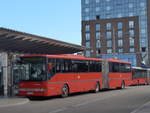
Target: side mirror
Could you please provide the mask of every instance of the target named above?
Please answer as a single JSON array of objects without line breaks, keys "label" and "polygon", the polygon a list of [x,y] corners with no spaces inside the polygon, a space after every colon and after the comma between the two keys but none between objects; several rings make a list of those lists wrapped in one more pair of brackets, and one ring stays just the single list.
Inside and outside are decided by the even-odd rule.
[{"label": "side mirror", "polygon": [[47,65],[47,69],[50,70],[53,68],[52,63],[48,63]]}]

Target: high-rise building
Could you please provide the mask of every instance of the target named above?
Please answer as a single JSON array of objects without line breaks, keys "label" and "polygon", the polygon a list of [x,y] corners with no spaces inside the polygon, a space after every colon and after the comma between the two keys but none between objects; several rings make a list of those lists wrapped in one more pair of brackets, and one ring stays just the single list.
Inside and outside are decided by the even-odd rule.
[{"label": "high-rise building", "polygon": [[85,54],[88,57],[109,58],[116,57],[123,60],[132,62],[132,65],[137,66],[141,66],[141,63],[144,62],[148,65],[150,66],[150,0],[81,0],[82,8],[82,45],[86,47]]}]

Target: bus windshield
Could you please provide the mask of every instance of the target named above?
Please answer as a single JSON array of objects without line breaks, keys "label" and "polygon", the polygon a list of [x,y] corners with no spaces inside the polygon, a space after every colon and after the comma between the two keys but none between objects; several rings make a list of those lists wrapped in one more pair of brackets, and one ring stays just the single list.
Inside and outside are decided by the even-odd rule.
[{"label": "bus windshield", "polygon": [[45,81],[47,78],[46,67],[45,63],[46,65],[46,58],[42,57],[22,57],[21,60],[21,65],[24,67],[26,75],[25,73],[25,77],[22,78],[21,81]]}]

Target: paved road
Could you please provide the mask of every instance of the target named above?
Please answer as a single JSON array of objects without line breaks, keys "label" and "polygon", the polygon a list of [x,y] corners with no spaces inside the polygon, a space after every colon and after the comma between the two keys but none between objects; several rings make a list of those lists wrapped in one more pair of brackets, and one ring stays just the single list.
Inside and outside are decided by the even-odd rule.
[{"label": "paved road", "polygon": [[30,101],[27,103],[23,105],[13,106],[5,107],[1,107],[0,109],[0,113],[135,113],[134,111],[145,104],[146,103],[150,101],[150,86],[139,86],[135,87],[129,87],[125,89],[121,90],[116,90],[102,91],[96,94],[92,93],[88,93],[73,95],[69,97],[64,99],[56,97],[48,99],[49,100],[42,100]]}]

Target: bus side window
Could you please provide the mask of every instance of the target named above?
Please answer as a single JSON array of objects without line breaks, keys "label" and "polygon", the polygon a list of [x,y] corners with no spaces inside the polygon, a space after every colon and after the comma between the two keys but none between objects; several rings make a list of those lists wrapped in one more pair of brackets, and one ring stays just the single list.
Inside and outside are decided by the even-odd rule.
[{"label": "bus side window", "polygon": [[109,62],[109,72],[113,72],[113,63],[111,62]]},{"label": "bus side window", "polygon": [[119,63],[113,63],[112,67],[113,65],[112,70],[114,72],[119,72]]},{"label": "bus side window", "polygon": [[127,71],[126,70],[125,64],[121,63],[119,65],[119,72],[123,73]]},{"label": "bus side window", "polygon": [[102,69],[101,65],[101,62],[97,61],[90,61],[89,64],[89,72],[101,72],[101,67]]},{"label": "bus side window", "polygon": [[57,73],[61,72],[61,66],[60,59],[56,59],[56,71]]},{"label": "bus side window", "polygon": [[102,71],[102,62],[99,62],[100,70],[101,73]]},{"label": "bus side window", "polygon": [[69,64],[71,64],[70,60],[68,60],[64,59],[64,71],[62,72],[71,72],[71,67],[73,67]]},{"label": "bus side window", "polygon": [[68,62],[66,60],[64,63],[64,72],[68,72]]},{"label": "bus side window", "polygon": [[47,70],[48,72],[48,79],[55,75],[57,66],[56,65],[56,59],[52,58],[48,58]]},{"label": "bus side window", "polygon": [[125,72],[129,73],[130,71],[131,73],[131,64],[125,64]]},{"label": "bus side window", "polygon": [[132,69],[132,79],[136,78],[135,77],[135,71],[136,70]]},{"label": "bus side window", "polygon": [[60,63],[61,67],[61,72],[65,72],[65,64],[63,58]]},{"label": "bus side window", "polygon": [[77,69],[78,67],[76,63],[75,63],[73,64],[72,65],[72,72],[77,72]]},{"label": "bus side window", "polygon": [[78,61],[77,66],[77,71],[80,72],[88,72],[88,61]]},{"label": "bus side window", "polygon": [[68,67],[68,72],[73,72],[73,69],[71,60],[69,60],[67,61]]},{"label": "bus side window", "polygon": [[72,63],[72,68],[73,72],[88,72],[88,61],[77,60],[73,60]]},{"label": "bus side window", "polygon": [[93,61],[89,61],[89,72],[95,72],[95,62]]}]

